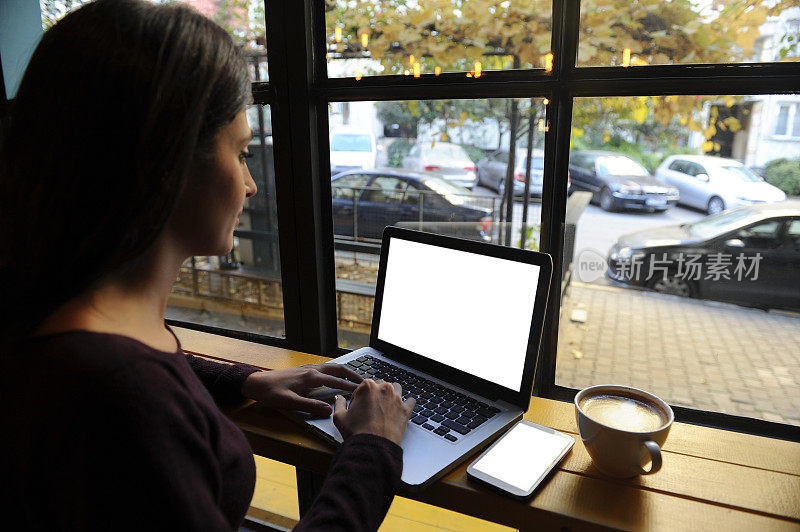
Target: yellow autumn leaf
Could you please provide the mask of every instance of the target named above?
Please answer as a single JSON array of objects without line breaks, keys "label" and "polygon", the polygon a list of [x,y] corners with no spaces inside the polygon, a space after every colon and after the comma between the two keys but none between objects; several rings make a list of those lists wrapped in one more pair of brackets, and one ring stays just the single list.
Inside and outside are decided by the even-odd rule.
[{"label": "yellow autumn leaf", "polygon": [[713,125],[709,126],[703,130],[703,133],[704,137],[708,139],[712,137],[716,134],[717,130],[716,129]]},{"label": "yellow autumn leaf", "polygon": [[641,105],[636,107],[633,111],[633,118],[637,123],[642,124],[644,123],[647,117],[648,113],[648,109],[645,105]]},{"label": "yellow autumn leaf", "polygon": [[701,148],[703,152],[708,152],[712,151],[714,147],[714,143],[711,141],[706,141],[701,144]]}]

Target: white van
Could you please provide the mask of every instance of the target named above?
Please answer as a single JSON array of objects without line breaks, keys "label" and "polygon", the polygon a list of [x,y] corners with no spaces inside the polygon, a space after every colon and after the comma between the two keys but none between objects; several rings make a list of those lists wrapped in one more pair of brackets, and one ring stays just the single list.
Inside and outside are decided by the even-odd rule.
[{"label": "white van", "polygon": [[344,171],[358,169],[370,169],[375,168],[377,156],[377,147],[375,135],[368,130],[351,127],[340,127],[334,129],[330,135],[330,163],[332,176]]}]

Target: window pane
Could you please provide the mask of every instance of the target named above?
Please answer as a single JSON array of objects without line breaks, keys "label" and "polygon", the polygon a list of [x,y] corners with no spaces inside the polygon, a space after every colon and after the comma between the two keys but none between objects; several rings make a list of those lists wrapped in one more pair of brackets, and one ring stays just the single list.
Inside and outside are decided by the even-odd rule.
[{"label": "window pane", "polygon": [[[350,146],[350,150],[333,149],[337,144],[331,140],[332,196],[339,342],[342,347],[356,347],[368,344],[378,266],[381,236],[384,228],[391,225],[538,250],[542,188],[545,103],[541,98],[519,100],[512,106],[512,100],[437,100],[331,103],[329,107],[330,136],[348,135],[369,138],[362,145],[374,147],[369,151],[358,149],[362,144]],[[516,161],[512,169],[515,199],[510,220],[506,220],[503,198],[499,192],[509,164],[493,154],[504,154],[505,161],[509,161],[510,114],[515,106],[518,117]],[[531,157],[530,192],[524,243],[522,237],[523,194],[526,171],[528,132],[531,125]],[[475,272],[476,282],[481,282],[480,272]]]},{"label": "window pane", "polygon": [[796,104],[794,107],[792,136],[796,137],[800,137],[800,104]]},{"label": "window pane", "polygon": [[678,64],[703,64],[741,62],[769,62],[795,60],[800,54],[797,38],[800,7],[792,6],[790,2],[776,2],[772,0],[755,0],[744,2],[732,0],[722,0],[695,2],[665,2],[661,0],[582,0],[578,66],[636,66]]},{"label": "window pane", "polygon": [[788,120],[790,109],[790,105],[783,105],[779,107],[778,117],[776,121],[775,132],[776,135],[787,135],[787,130]]},{"label": "window pane", "polygon": [[571,191],[567,209],[578,222],[565,228],[565,256],[573,274],[561,308],[555,384],[580,389],[594,384],[617,383],[649,390],[672,404],[800,425],[800,336],[800,315],[785,309],[800,310],[800,251],[782,229],[800,214],[799,202],[784,202],[785,193],[754,175],[746,166],[764,166],[767,181],[793,171],[800,175],[800,162],[790,168],[770,161],[800,155],[800,146],[773,139],[771,124],[776,102],[784,96],[736,96],[576,98],[573,112],[571,159],[618,156],[646,169],[648,175],[634,175],[625,169],[602,174],[570,163]]},{"label": "window pane", "polygon": [[486,71],[520,68],[546,68],[546,56],[551,50],[551,20],[552,4],[550,0],[447,0],[419,0],[412,2],[401,0],[325,0],[326,21],[328,77],[351,77],[379,75],[437,75],[441,72],[470,72],[472,76],[479,77]]},{"label": "window pane", "polygon": [[257,195],[245,201],[239,227],[235,231],[233,253],[219,257],[193,257],[184,262],[168,302],[166,318],[278,337],[285,337],[282,287],[278,235],[272,136],[269,106],[253,105],[247,109],[248,123],[255,134],[247,149],[253,156],[246,162],[258,189]]},{"label": "window pane", "polygon": [[[242,46],[249,63],[252,79],[256,81],[265,81],[269,79],[268,74],[266,50],[266,25],[264,0],[150,0],[157,4],[181,3],[190,5],[209,18],[213,20],[229,32],[237,43]],[[46,30],[71,11],[92,0],[40,0],[43,28]]]}]

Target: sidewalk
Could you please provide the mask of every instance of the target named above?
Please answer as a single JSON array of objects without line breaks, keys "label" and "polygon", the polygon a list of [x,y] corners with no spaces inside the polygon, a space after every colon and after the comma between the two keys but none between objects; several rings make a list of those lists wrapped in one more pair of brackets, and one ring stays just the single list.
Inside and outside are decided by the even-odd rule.
[{"label": "sidewalk", "polygon": [[[800,317],[711,302],[621,288],[578,283],[573,283],[568,290],[561,315],[556,377],[556,384],[580,389],[593,384],[618,383],[646,389],[672,404],[800,425]],[[587,311],[586,323],[571,321],[572,313],[576,308]]]}]

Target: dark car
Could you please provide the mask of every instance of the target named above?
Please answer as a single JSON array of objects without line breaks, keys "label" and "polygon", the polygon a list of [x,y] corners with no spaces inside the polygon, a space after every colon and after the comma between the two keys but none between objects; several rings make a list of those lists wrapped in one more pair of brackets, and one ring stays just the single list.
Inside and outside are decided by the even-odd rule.
[{"label": "dark car", "polygon": [[679,198],[679,190],[656,179],[641,165],[629,157],[612,152],[600,151],[579,151],[570,153],[569,170],[571,177],[570,193],[578,189],[593,193],[592,201],[598,203],[606,211],[630,209],[662,212],[675,205]]},{"label": "dark car", "polygon": [[621,236],[609,251],[607,276],[616,284],[644,287],[670,294],[733,302],[755,307],[800,309],[800,201],[793,201],[738,207],[693,223],[648,229]]},{"label": "dark car", "polygon": [[335,235],[372,239],[381,239],[385,226],[396,225],[486,241],[490,241],[493,215],[491,208],[475,205],[482,198],[473,196],[470,191],[432,173],[389,168],[344,172],[332,178],[332,200]]}]

